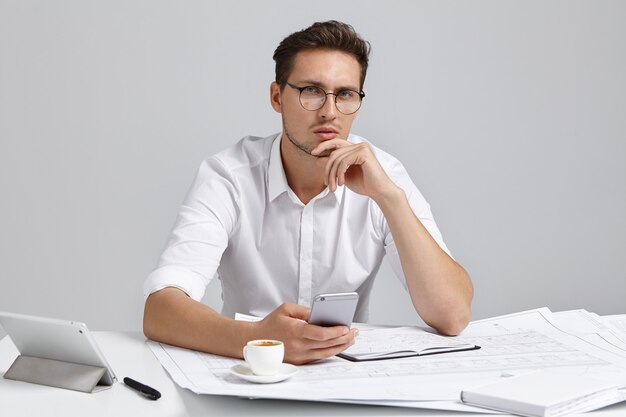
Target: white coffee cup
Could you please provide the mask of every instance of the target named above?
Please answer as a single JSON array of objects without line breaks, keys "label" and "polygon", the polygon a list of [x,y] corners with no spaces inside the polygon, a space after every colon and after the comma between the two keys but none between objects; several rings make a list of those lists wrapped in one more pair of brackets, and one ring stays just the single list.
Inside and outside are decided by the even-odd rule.
[{"label": "white coffee cup", "polygon": [[252,340],[247,343],[243,350],[243,354],[244,358],[250,367],[253,373],[260,376],[267,376],[277,374],[283,361],[284,355],[284,345],[282,341],[274,340]]}]

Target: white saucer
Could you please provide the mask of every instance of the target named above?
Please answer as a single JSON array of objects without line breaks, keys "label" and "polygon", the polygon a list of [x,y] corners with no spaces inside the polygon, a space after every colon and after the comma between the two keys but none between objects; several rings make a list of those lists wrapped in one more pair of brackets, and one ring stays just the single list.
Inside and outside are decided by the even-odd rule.
[{"label": "white saucer", "polygon": [[230,368],[231,372],[232,373],[237,376],[248,381],[256,383],[274,383],[282,381],[294,375],[298,372],[298,368],[294,365],[283,363],[280,368],[277,374],[266,376],[255,375],[251,370],[247,364],[236,365]]}]

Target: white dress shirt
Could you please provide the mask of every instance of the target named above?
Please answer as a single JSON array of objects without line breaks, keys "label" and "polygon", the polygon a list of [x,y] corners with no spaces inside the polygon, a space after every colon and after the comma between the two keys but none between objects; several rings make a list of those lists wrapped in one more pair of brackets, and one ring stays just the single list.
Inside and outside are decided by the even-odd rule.
[{"label": "white dress shirt", "polygon": [[[288,186],[280,154],[280,133],[266,138],[246,137],[231,147],[205,160],[201,165],[196,178],[181,207],[176,222],[156,268],[147,278],[144,288],[144,297],[165,287],[177,287],[199,302],[209,282],[217,275],[222,283],[223,315],[233,317],[236,312],[264,316],[286,301],[310,307],[313,296],[320,293],[357,291],[360,297],[354,321],[367,322],[369,297],[375,277],[385,253],[397,277],[406,285],[398,253],[386,220],[376,203],[368,197],[353,192],[343,185],[333,193],[327,188],[305,205]],[[413,183],[402,164],[390,155],[372,146],[375,155],[391,179],[404,190],[413,211],[443,250],[449,253],[433,218],[429,205]],[[352,143],[365,142],[362,138],[351,134],[348,139]]]}]

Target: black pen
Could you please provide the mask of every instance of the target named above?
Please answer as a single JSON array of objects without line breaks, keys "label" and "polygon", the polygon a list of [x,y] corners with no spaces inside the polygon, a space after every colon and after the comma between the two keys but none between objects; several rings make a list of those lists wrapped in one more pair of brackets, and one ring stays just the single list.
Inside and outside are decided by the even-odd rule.
[{"label": "black pen", "polygon": [[126,385],[136,390],[145,397],[152,400],[158,400],[161,396],[160,392],[150,387],[128,377],[125,377],[123,380]]}]

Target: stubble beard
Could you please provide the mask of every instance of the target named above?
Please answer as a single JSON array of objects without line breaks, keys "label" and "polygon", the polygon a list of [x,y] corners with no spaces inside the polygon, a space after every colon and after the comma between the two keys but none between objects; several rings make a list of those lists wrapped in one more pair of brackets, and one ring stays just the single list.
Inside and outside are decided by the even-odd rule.
[{"label": "stubble beard", "polygon": [[327,157],[330,153],[330,151],[323,152],[322,154],[316,155],[312,155],[312,151],[317,145],[308,144],[298,141],[289,131],[287,127],[283,117],[283,127],[285,134],[290,142],[298,149],[305,154],[311,157],[316,158]]},{"label": "stubble beard", "polygon": [[312,155],[312,151],[314,148],[310,145],[308,145],[301,143],[290,134],[286,127],[285,128],[285,134],[290,142],[298,149],[304,153],[312,157],[316,156]]}]

